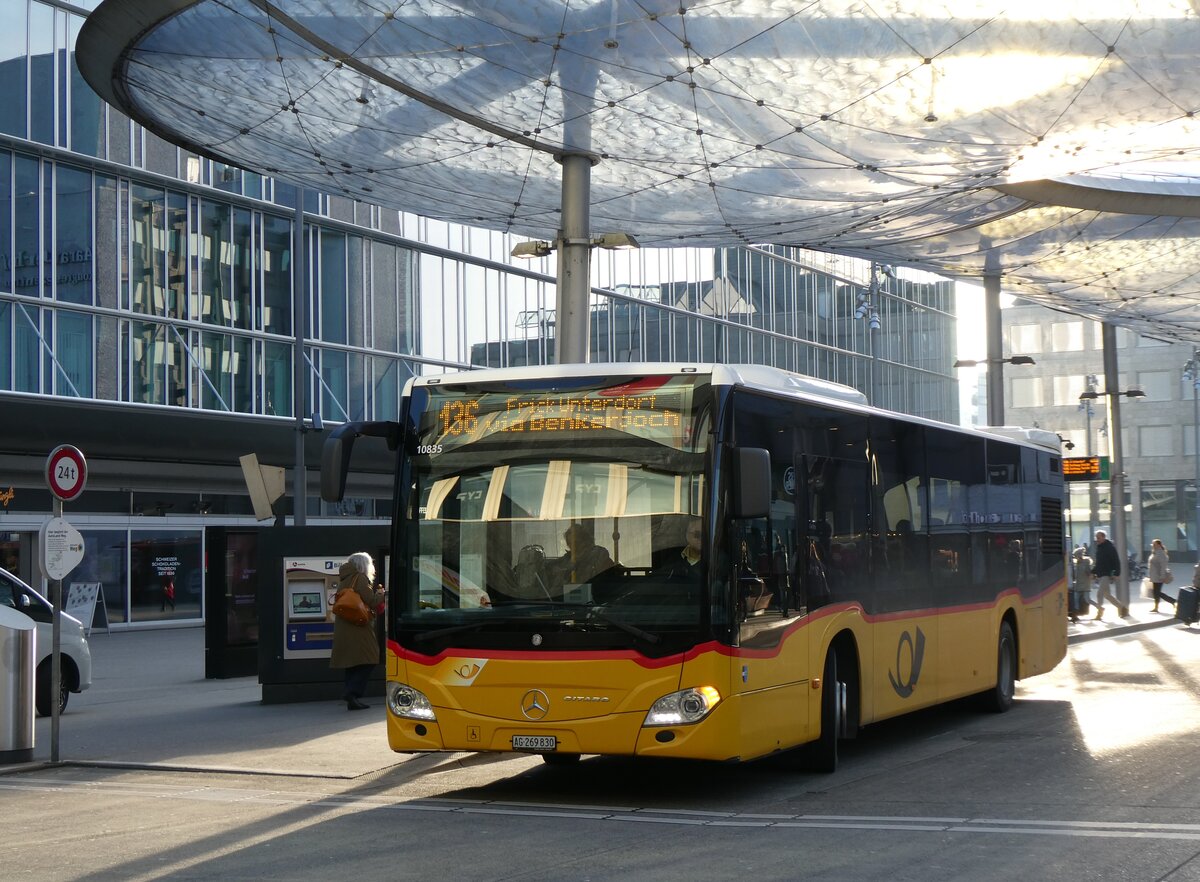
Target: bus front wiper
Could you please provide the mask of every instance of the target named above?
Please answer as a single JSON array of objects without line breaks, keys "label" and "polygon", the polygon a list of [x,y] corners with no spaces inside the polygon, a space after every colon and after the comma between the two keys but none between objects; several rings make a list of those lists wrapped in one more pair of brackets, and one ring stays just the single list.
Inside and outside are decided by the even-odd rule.
[{"label": "bus front wiper", "polygon": [[624,621],[614,618],[602,611],[600,606],[592,606],[582,608],[586,610],[586,620],[591,621],[598,621],[622,631],[652,645],[659,643],[661,639],[658,635],[652,634]]}]

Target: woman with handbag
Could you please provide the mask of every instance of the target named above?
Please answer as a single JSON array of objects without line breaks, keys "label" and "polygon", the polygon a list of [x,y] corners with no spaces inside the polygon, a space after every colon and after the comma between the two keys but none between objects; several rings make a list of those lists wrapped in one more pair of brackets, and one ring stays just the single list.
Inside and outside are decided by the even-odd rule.
[{"label": "woman with handbag", "polygon": [[[383,591],[374,589],[375,569],[371,556],[363,551],[351,555],[339,569],[339,578],[334,608],[334,631],[330,668],[344,670],[344,686],[342,698],[346,703],[348,710],[367,709],[369,705],[361,701],[366,689],[370,673],[380,660],[379,646],[375,630],[375,616],[382,609]],[[342,592],[353,592],[362,604],[344,602],[355,598],[346,596]]]},{"label": "woman with handbag", "polygon": [[1176,602],[1170,597],[1162,593],[1162,584],[1168,584],[1172,579],[1168,566],[1169,558],[1164,545],[1160,539],[1154,539],[1147,562],[1147,577],[1152,585],[1153,612],[1157,612],[1160,601],[1164,599],[1173,604]]}]

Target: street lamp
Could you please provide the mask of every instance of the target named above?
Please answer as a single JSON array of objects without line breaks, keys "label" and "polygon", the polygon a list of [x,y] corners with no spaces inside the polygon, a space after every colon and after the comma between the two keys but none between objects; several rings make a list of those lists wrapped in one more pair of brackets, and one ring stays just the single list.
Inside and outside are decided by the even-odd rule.
[{"label": "street lamp", "polygon": [[855,320],[866,320],[869,330],[871,367],[869,403],[873,406],[880,406],[879,395],[880,380],[879,373],[879,337],[881,329],[881,320],[877,306],[881,289],[880,273],[892,279],[896,279],[895,270],[890,266],[872,262],[869,288],[858,293],[854,316]]},{"label": "street lamp", "polygon": [[1145,396],[1145,392],[1138,389],[1131,389],[1131,390],[1112,392],[1104,392],[1092,390],[1086,391],[1080,394],[1079,398],[1081,401],[1088,400],[1094,400],[1102,396],[1121,396],[1131,398],[1139,398]]},{"label": "street lamp", "polygon": [[[1126,559],[1128,554],[1125,515],[1125,475],[1123,461],[1119,399],[1123,397],[1131,399],[1145,397],[1145,392],[1140,389],[1101,391],[1090,388],[1079,396],[1080,402],[1089,402],[1104,396],[1108,398],[1108,417],[1111,458],[1110,485],[1110,516],[1114,541],[1120,557],[1122,578],[1117,581],[1116,592],[1122,618],[1128,614],[1129,587],[1127,577]],[[1112,350],[1110,326],[1105,325],[1106,381],[1112,383],[1117,377],[1115,361],[1109,362],[1109,354]]]},{"label": "street lamp", "polygon": [[[1081,399],[1078,406],[1085,413],[1085,453],[1090,458],[1094,453],[1092,439],[1092,418],[1094,414],[1094,406],[1092,400],[1085,400]],[[1089,518],[1088,523],[1088,541],[1094,533],[1096,526],[1098,499],[1097,489],[1092,481],[1087,484]],[[1086,379],[1086,391],[1093,392],[1098,388],[1098,377],[1094,374],[1087,374]]]},{"label": "street lamp", "polygon": [[961,368],[974,367],[981,364],[1001,364],[1024,365],[1032,365],[1036,364],[1033,358],[1029,356],[1018,355],[1007,358],[1002,358],[975,360],[964,359],[956,360],[953,365],[953,368]]},{"label": "street lamp", "polygon": [[1200,347],[1193,350],[1193,357],[1184,365],[1183,380],[1192,382],[1193,394],[1193,418],[1194,444],[1193,457],[1196,471],[1194,488],[1195,520],[1193,542],[1197,544],[1197,552],[1200,556]]}]

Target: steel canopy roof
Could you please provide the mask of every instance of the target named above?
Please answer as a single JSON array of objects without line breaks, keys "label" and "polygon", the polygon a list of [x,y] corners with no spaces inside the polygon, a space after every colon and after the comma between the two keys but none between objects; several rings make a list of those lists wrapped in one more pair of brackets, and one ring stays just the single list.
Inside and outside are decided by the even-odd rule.
[{"label": "steel canopy roof", "polygon": [[626,231],[650,246],[783,244],[850,253],[978,281],[985,274],[1001,274],[1005,291],[1166,339],[1200,341],[1200,182],[1192,178],[1200,145],[1197,0],[885,1],[726,0],[106,0],[86,21],[78,45],[79,66],[96,92],[154,131],[203,154],[301,185],[443,220],[552,239],[559,226],[561,154],[593,155],[591,225],[595,231]]}]

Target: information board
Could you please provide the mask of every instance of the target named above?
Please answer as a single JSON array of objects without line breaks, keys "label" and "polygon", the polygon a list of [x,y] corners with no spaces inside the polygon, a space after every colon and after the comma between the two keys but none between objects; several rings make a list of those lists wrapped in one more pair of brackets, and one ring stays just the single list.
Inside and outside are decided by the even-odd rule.
[{"label": "information board", "polygon": [[100,627],[107,631],[109,627],[102,589],[102,583],[72,583],[68,586],[64,602],[64,611],[80,621],[89,636],[95,621],[97,607],[100,612]]},{"label": "information board", "polygon": [[1105,456],[1092,456],[1088,457],[1064,457],[1062,461],[1064,480],[1068,482],[1083,481],[1106,481],[1110,479],[1109,457]]}]

